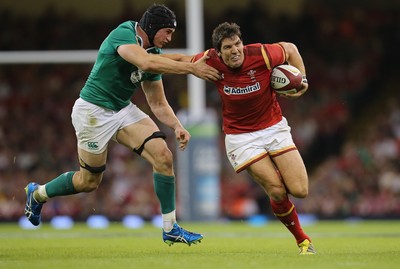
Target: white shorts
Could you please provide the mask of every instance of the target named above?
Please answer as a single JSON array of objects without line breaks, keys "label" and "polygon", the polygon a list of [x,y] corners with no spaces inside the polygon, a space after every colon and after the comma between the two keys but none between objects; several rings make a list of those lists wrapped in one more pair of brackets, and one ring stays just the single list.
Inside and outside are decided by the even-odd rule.
[{"label": "white shorts", "polygon": [[129,125],[137,122],[149,116],[142,111],[135,105],[131,103],[127,106],[119,111],[115,111],[98,106],[79,98],[74,104],[71,116],[73,125],[75,129],[77,139],[78,147],[91,153],[100,154],[106,150],[108,143],[111,139],[116,140],[116,135],[117,131]]},{"label": "white shorts", "polygon": [[295,150],[297,149],[293,141],[290,131],[291,129],[288,125],[287,119],[283,117],[281,121],[274,125],[265,129],[253,132],[240,134],[227,134],[225,138],[226,153],[231,164],[236,172],[238,173],[242,171],[252,164],[265,157],[268,155],[275,157],[288,151]]}]

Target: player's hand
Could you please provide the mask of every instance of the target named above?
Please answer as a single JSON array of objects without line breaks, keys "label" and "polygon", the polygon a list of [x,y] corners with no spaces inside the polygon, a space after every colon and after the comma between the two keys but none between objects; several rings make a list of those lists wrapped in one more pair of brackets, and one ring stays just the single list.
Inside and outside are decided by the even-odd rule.
[{"label": "player's hand", "polygon": [[291,94],[288,93],[284,94],[280,94],[280,96],[290,99],[295,99],[300,97],[301,96],[308,90],[309,86],[307,79],[304,77],[302,82],[302,86],[301,86],[300,90],[295,93],[291,93]]},{"label": "player's hand", "polygon": [[185,150],[186,147],[191,137],[190,133],[185,129],[183,127],[179,126],[173,131],[175,131],[175,135],[177,140],[179,144],[179,146],[178,146],[181,151]]},{"label": "player's hand", "polygon": [[219,71],[206,63],[206,60],[209,59],[209,56],[205,55],[204,56],[194,63],[193,62],[194,67],[193,74],[194,75],[202,79],[209,81],[216,81],[221,79],[221,75]]}]

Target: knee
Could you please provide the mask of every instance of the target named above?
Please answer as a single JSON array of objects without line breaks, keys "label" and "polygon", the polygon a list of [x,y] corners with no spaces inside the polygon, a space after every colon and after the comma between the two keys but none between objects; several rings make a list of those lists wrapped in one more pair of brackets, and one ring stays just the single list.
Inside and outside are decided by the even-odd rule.
[{"label": "knee", "polygon": [[291,195],[297,198],[306,198],[308,195],[308,187],[306,186],[301,186],[299,187],[294,190],[290,190]]},{"label": "knee", "polygon": [[75,176],[78,178],[74,179],[74,186],[76,191],[81,192],[91,192],[96,190],[99,186],[102,179],[102,173],[98,174],[84,174],[80,172],[77,172]]},{"label": "knee", "polygon": [[273,189],[269,191],[268,195],[270,198],[271,199],[275,201],[281,201],[287,198],[287,192],[283,189]]},{"label": "knee", "polygon": [[273,200],[276,201],[280,201],[284,199],[287,195],[287,193],[285,185],[278,179],[274,181],[269,181],[264,178],[261,178],[253,175],[253,180],[259,184],[264,190],[267,195]]},{"label": "knee", "polygon": [[87,182],[83,187],[82,193],[83,192],[91,192],[97,190],[98,186],[99,188],[99,183],[92,181],[94,182]]},{"label": "knee", "polygon": [[162,173],[169,173],[172,171],[173,163],[173,159],[171,151],[167,148],[165,148],[159,152],[158,153],[154,159],[154,167],[155,171]]},{"label": "knee", "polygon": [[291,194],[293,197],[298,198],[306,198],[308,195],[308,187],[306,186],[297,186],[294,188],[288,188],[285,186],[273,186],[275,187],[270,187],[267,192],[268,192],[268,196],[272,199],[276,201],[280,201],[286,198],[288,194]]}]

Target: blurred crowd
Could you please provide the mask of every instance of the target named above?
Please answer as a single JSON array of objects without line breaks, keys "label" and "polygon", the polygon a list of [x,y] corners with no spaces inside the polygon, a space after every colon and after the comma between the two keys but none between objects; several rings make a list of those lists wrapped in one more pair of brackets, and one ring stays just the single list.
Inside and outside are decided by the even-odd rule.
[{"label": "blurred crowd", "polygon": [[[284,113],[292,128],[292,133],[308,169],[310,180],[309,198],[295,201],[299,213],[315,214],[320,218],[341,218],[352,217],[375,218],[400,218],[400,97],[397,79],[399,72],[396,52],[400,42],[400,9],[353,7],[342,9],[327,5],[305,4],[300,16],[272,16],[255,3],[244,10],[228,10],[217,17],[207,16],[205,46],[209,48],[212,29],[222,21],[236,21],[242,28],[244,43],[290,41],[297,45],[306,65],[310,90],[298,100],[279,99]],[[46,182],[63,172],[78,169],[75,134],[70,119],[71,108],[91,69],[91,64],[28,64],[12,65],[0,65],[0,221],[14,221],[22,215],[25,201],[24,187],[29,181]],[[51,199],[44,208],[43,215],[45,220],[57,215],[67,214],[80,221],[92,214],[105,214],[115,221],[128,214],[136,214],[148,219],[159,213],[159,205],[153,190],[151,166],[120,145],[110,143],[107,169],[101,187],[93,193]],[[96,49],[108,32],[125,19],[140,19],[141,12],[130,7],[130,11],[113,20],[89,20],[77,17],[72,10],[62,14],[49,7],[39,18],[22,18],[6,10],[0,11],[0,51],[17,50],[33,50]],[[256,214],[271,214],[267,198],[260,188],[250,180],[246,172],[235,174],[222,152],[221,195],[221,217],[240,219]],[[176,112],[187,107],[186,77],[165,75],[164,80],[167,97]],[[212,85],[207,83],[207,106],[219,110],[219,97]],[[185,47],[184,27],[182,22],[175,35],[173,46],[177,48]],[[138,92],[133,101],[146,112],[150,113],[142,93]],[[174,153],[176,145],[171,131],[160,126],[168,135],[167,141]],[[176,10],[178,21],[185,16],[183,11]],[[224,152],[223,138],[221,134],[221,151]]]}]

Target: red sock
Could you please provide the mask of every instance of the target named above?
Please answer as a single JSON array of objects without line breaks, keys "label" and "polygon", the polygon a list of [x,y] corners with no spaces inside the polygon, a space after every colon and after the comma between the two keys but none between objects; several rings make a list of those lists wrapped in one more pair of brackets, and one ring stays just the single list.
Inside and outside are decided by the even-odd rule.
[{"label": "red sock", "polygon": [[274,201],[270,199],[271,206],[274,214],[287,228],[291,232],[295,238],[298,244],[307,239],[311,242],[310,238],[306,235],[302,229],[301,225],[299,221],[297,212],[293,203],[287,198],[280,202]]}]

